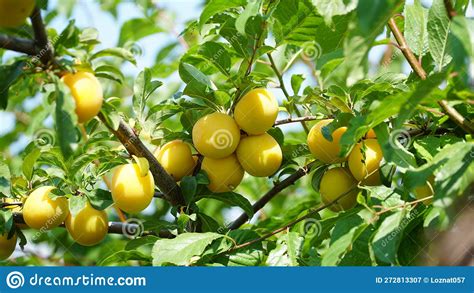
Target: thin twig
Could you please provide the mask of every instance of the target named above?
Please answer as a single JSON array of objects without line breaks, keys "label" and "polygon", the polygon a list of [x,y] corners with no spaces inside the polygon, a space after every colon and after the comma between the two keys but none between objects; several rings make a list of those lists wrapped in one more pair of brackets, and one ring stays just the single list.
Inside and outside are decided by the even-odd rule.
[{"label": "thin twig", "polygon": [[313,121],[319,119],[315,116],[304,116],[302,117],[294,117],[296,118],[291,117],[284,119],[276,121],[274,125],[275,126],[292,123],[306,121]]},{"label": "thin twig", "polygon": [[405,57],[412,68],[421,79],[426,79],[427,74],[410,49],[402,33],[398,27],[393,17],[389,19],[388,25],[392,32],[399,45],[399,48]]},{"label": "thin twig", "polygon": [[[118,206],[114,205],[114,208],[121,222],[126,222],[126,216]],[[89,140],[89,136],[88,136],[86,128],[85,129],[84,124],[80,124],[79,127],[85,144]],[[102,175],[102,179],[105,184],[110,191],[112,190],[112,185],[110,181],[107,177],[106,175]],[[99,167],[100,163],[101,162],[97,159],[93,161],[93,162],[96,167]]]},{"label": "thin twig", "polygon": [[[254,203],[253,208],[254,213],[258,212],[262,208],[272,199],[280,192],[289,186],[293,184],[299,179],[309,173],[310,169],[317,163],[314,161],[299,169],[294,173],[288,177],[277,184],[271,189],[261,198],[256,202]],[[249,219],[247,213],[242,213],[229,227],[230,230],[234,230],[239,228],[242,225]]]},{"label": "thin twig", "polygon": [[465,131],[470,134],[474,134],[474,123],[463,116],[451,106],[450,106],[446,100],[442,100],[438,102],[440,106],[449,117],[460,127]]},{"label": "thin twig", "polygon": [[335,204],[338,200],[354,191],[357,188],[352,188],[340,195],[332,201],[326,204],[321,205],[315,209],[311,209],[306,215],[300,217],[281,227],[258,238],[244,243],[236,246],[231,249],[230,252],[246,247],[264,240],[274,235],[284,231],[298,223],[304,220],[309,218],[318,213],[322,210]]},{"label": "thin twig", "polygon": [[[279,71],[277,67],[271,54],[272,53],[267,53],[271,66],[279,81],[280,85],[280,87],[285,96],[289,102],[291,98],[286,88],[282,75]],[[303,121],[300,122],[306,133],[309,133],[309,129],[305,122]],[[299,117],[303,116],[297,107],[298,106],[294,106],[294,109],[296,113]]]},{"label": "thin twig", "polygon": [[[431,195],[420,199],[414,200],[416,201],[406,202],[406,203],[391,207],[386,208],[382,207],[383,208],[379,211],[375,213],[378,217],[379,216],[387,212],[391,211],[395,209],[402,208],[412,205],[417,205],[417,204],[426,200],[431,199],[435,196]],[[379,206],[373,206],[374,208],[377,207],[381,207]]]}]

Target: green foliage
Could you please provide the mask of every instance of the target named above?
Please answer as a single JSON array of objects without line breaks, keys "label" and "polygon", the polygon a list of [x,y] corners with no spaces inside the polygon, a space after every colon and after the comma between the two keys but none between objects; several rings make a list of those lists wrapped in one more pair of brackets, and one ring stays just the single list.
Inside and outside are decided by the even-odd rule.
[{"label": "green foliage", "polygon": [[[437,104],[443,100],[469,124],[474,117],[471,67],[474,54],[472,47],[473,20],[465,16],[468,1],[454,1],[455,17],[447,15],[444,1],[436,0],[428,7],[418,0],[400,6],[400,1],[343,0],[210,0],[205,3],[196,19],[188,22],[181,33],[172,24],[179,19],[151,1],[140,1],[136,5],[140,14],[124,21],[117,31],[116,47],[108,48],[100,43],[99,29],[79,27],[73,19],[58,29],[49,25],[59,16],[71,17],[75,1],[58,1],[58,7],[44,7],[47,32],[55,51],[55,62],[43,64],[41,56],[7,55],[0,49],[0,122],[11,118],[12,128],[0,130],[0,204],[4,198],[21,203],[36,187],[47,185],[57,186],[54,196],[67,196],[70,212],[75,216],[89,201],[95,209],[106,211],[111,222],[122,218],[112,207],[113,199],[108,184],[114,167],[132,161],[125,149],[138,144],[131,139],[122,145],[114,135],[122,122],[128,125],[150,151],[172,140],[179,139],[191,144],[193,126],[199,118],[216,110],[232,115],[238,100],[252,88],[263,87],[271,89],[280,103],[280,119],[312,116],[304,124],[309,129],[316,119],[335,119],[321,131],[332,142],[332,131],[340,127],[348,127],[340,141],[340,156],[347,156],[372,128],[384,156],[380,165],[381,185],[367,186],[360,182],[356,208],[346,211],[314,210],[321,205],[320,185],[323,174],[334,165],[315,162],[307,169],[300,169],[314,161],[307,144],[305,130],[297,124],[277,125],[267,132],[278,141],[283,153],[283,163],[275,174],[267,179],[247,175],[235,190],[215,194],[208,189],[209,177],[197,168],[183,177],[178,185],[185,200],[185,206],[171,206],[157,189],[155,198],[145,213],[126,216],[146,234],[109,235],[102,244],[89,248],[74,244],[63,227],[39,232],[14,226],[15,207],[5,205],[0,208],[0,232],[18,233],[24,245],[48,244],[52,254],[46,261],[34,255],[11,260],[10,264],[39,265],[76,264],[83,265],[278,266],[415,265],[428,230],[442,231],[452,225],[458,201],[468,196],[474,182],[474,146],[471,133]],[[79,126],[71,93],[59,78],[65,71],[92,71],[102,84],[105,97],[100,116]],[[104,17],[109,13],[118,24],[117,14],[124,4],[117,1],[98,1]],[[409,47],[398,48],[387,24],[393,16]],[[433,188],[433,205],[417,198],[416,189],[429,182]],[[23,29],[13,30],[0,29],[2,35],[27,38],[32,25],[26,24]],[[154,52],[144,47],[156,35],[167,38]],[[264,196],[273,198],[255,214],[252,204]],[[251,220],[240,227],[231,227],[239,213]],[[400,49],[410,49],[415,55],[410,65]],[[426,79],[408,70],[409,65],[426,71]],[[280,185],[297,172],[303,174],[285,186]]]}]

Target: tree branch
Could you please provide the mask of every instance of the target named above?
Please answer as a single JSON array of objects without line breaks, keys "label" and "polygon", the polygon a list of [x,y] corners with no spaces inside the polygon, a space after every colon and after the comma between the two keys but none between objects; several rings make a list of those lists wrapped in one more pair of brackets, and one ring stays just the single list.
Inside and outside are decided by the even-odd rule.
[{"label": "tree branch", "polygon": [[392,17],[389,21],[388,25],[394,36],[397,41],[399,48],[405,57],[412,68],[421,79],[426,79],[427,74],[410,49],[402,33],[399,29],[396,23],[394,18]]},{"label": "tree branch", "polygon": [[165,170],[130,127],[121,121],[117,130],[113,129],[107,122],[105,116],[99,112],[98,117],[119,140],[124,146],[130,155],[134,155],[138,157],[143,157],[147,159],[150,165],[150,170],[158,187],[164,194],[165,199],[169,201],[174,206],[185,205],[185,201],[180,189],[174,180]]},{"label": "tree branch", "polygon": [[[299,169],[294,173],[288,177],[277,184],[271,189],[261,198],[256,202],[254,203],[253,208],[254,213],[258,212],[262,208],[272,199],[280,192],[289,186],[293,184],[299,179],[309,173],[313,165],[317,163],[314,161]],[[237,229],[242,225],[249,219],[247,213],[243,213],[228,227],[231,231]]]},{"label": "tree branch", "polygon": [[[134,234],[135,230],[138,235],[132,235],[135,236],[145,236],[152,235],[157,236],[161,238],[174,238],[175,236],[167,230],[161,230],[158,234],[153,231],[140,231],[141,227],[137,224],[131,223],[113,222],[109,222],[108,234],[113,234],[126,235],[133,236],[129,234]],[[13,221],[17,224],[27,225],[26,224],[22,213],[13,213]],[[66,227],[63,223],[60,227]]]},{"label": "tree branch", "polygon": [[444,111],[450,118],[452,120],[467,133],[474,134],[474,123],[463,116],[451,106],[450,106],[446,100],[442,100],[437,102]]},{"label": "tree branch", "polygon": [[50,44],[42,17],[40,7],[36,6],[33,11],[30,17],[34,33],[35,39],[35,43],[37,47],[38,57],[45,65],[51,62],[54,62],[54,55],[53,46]]},{"label": "tree branch", "polygon": [[338,200],[352,192],[356,188],[354,187],[340,195],[332,201],[326,204],[320,205],[318,208],[310,209],[306,215],[300,217],[281,227],[256,239],[235,246],[229,251],[234,251],[246,247],[264,240],[274,235],[284,231],[298,223],[304,220],[309,218],[318,213],[322,210],[332,205],[338,201]]},{"label": "tree branch", "polygon": [[451,1],[449,0],[444,0],[444,4],[448,14],[449,19],[452,20],[453,17],[457,16],[457,13],[452,5]]},{"label": "tree branch", "polygon": [[[290,101],[290,96],[286,88],[282,75],[279,71],[277,67],[271,54],[272,53],[267,53],[271,66],[279,81],[280,87],[284,94],[287,100]],[[300,122],[306,133],[309,133],[309,129],[303,119],[301,122]],[[294,109],[296,113],[300,118],[302,115],[298,108],[294,105]]]},{"label": "tree branch", "polygon": [[4,48],[5,49],[22,53],[30,55],[36,55],[37,51],[34,43],[32,40],[10,36],[0,35],[0,48]]},{"label": "tree branch", "polygon": [[[400,46],[400,49],[411,67],[419,77],[423,80],[427,79],[427,75],[421,64],[417,60],[413,53],[408,46],[405,39],[403,35],[399,29],[393,17],[389,21],[388,25],[394,36]],[[446,100],[441,100],[437,102],[440,106],[449,117],[453,121],[464,130],[468,133],[473,134],[474,132],[474,126],[472,122],[465,118],[451,106],[449,106]],[[449,11],[453,9],[447,7],[448,14],[451,18],[452,13]],[[449,0],[445,0],[445,5],[447,2],[450,4]]]}]

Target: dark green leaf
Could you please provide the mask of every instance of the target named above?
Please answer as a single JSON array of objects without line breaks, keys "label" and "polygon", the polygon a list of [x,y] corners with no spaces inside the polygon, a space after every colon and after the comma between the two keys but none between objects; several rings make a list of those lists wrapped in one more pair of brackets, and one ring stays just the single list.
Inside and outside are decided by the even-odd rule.
[{"label": "dark green leaf", "polygon": [[198,261],[200,257],[207,247],[215,240],[223,237],[223,235],[207,232],[209,233],[186,233],[178,235],[175,239],[159,239],[154,245],[152,254],[154,266],[170,265],[190,265]]},{"label": "dark green leaf", "polygon": [[237,193],[233,192],[225,192],[223,193],[213,193],[202,195],[200,195],[196,197],[196,201],[199,201],[200,199],[207,198],[218,200],[231,206],[237,206],[243,209],[250,219],[253,215],[254,214],[252,206],[248,200],[243,196]]}]

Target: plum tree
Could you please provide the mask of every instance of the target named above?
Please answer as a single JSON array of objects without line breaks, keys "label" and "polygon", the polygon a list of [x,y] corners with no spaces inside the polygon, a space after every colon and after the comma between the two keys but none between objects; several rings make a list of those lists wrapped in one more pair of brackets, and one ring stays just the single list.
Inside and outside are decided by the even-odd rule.
[{"label": "plum tree", "polygon": [[199,119],[193,127],[192,132],[193,143],[195,147],[203,156],[216,159],[225,158],[232,154],[236,149],[240,140],[240,131],[234,119],[230,116],[226,114],[215,112]]},{"label": "plum tree", "polygon": [[343,162],[347,159],[339,156],[341,150],[339,142],[341,137],[347,129],[346,127],[341,127],[337,129],[331,134],[332,138],[332,141],[329,140],[323,135],[322,128],[332,122],[332,119],[326,119],[320,121],[313,126],[310,131],[307,138],[307,143],[310,150],[313,155],[316,159],[320,160],[325,163],[338,163]]},{"label": "plum tree", "polygon": [[34,190],[27,198],[23,207],[23,213],[24,219],[27,225],[32,228],[47,230],[52,229],[63,223],[69,213],[68,200],[64,197],[59,197],[51,198],[51,191],[56,188],[53,186],[43,186]]},{"label": "plum tree", "polygon": [[103,96],[102,87],[100,83],[94,75],[94,74],[87,72],[80,71],[75,73],[67,73],[62,78],[63,82],[67,85],[70,90],[75,103],[75,111],[78,117],[79,123],[87,122],[98,114],[102,106],[103,100]]},{"label": "plum tree", "polygon": [[353,208],[357,202],[358,186],[357,188],[358,183],[347,168],[339,167],[335,167],[325,172],[321,180],[319,189],[323,203],[328,204],[337,199],[336,203],[330,206],[329,209],[337,212]]},{"label": "plum tree", "polygon": [[106,212],[94,209],[89,202],[87,202],[83,209],[79,211],[76,215],[69,214],[65,223],[67,229],[73,239],[82,246],[92,246],[98,244],[106,237],[108,230],[108,220]]},{"label": "plum tree", "polygon": [[372,185],[380,185],[380,180],[379,169],[380,163],[383,158],[383,154],[379,144],[376,139],[367,139],[355,145],[349,156],[348,160],[348,164],[351,172],[356,180],[363,181],[363,184]]},{"label": "plum tree", "polygon": [[242,180],[244,175],[244,171],[242,167],[239,163],[236,156],[233,154],[225,158],[220,159],[216,159],[205,157],[202,162],[202,168],[207,174],[210,182],[208,185],[209,190],[216,193],[223,192],[231,191],[237,187]]},{"label": "plum tree", "polygon": [[0,235],[0,260],[4,260],[8,258],[12,254],[15,249],[17,241],[17,236],[18,235],[14,234],[9,238],[8,237],[8,233],[3,233],[5,234]]},{"label": "plum tree", "polygon": [[115,204],[117,207],[126,212],[133,213],[137,213],[145,209],[150,203],[153,198],[154,192],[154,186],[155,184],[154,179],[150,171],[144,176],[142,176],[139,166],[134,163],[126,164],[116,167],[113,173],[111,187],[112,196]]},{"label": "plum tree", "polygon": [[4,27],[11,28],[17,27],[25,23],[26,18],[31,14],[35,5],[35,0],[0,0],[0,27]]},{"label": "plum tree", "polygon": [[156,150],[154,154],[158,161],[163,167],[176,181],[180,181],[182,177],[192,174],[193,170],[196,165],[196,161],[197,157],[193,157],[190,146],[182,140],[174,140],[167,143],[161,147]]},{"label": "plum tree", "polygon": [[[96,1],[88,9],[96,19],[108,19],[96,29],[83,20],[70,19],[81,15],[75,1],[54,1],[32,0],[0,0],[0,233],[15,234],[21,247],[26,243],[26,253],[6,265],[235,265],[269,266],[308,265],[416,265],[412,256],[431,252],[423,242],[426,228],[434,231],[447,228],[468,197],[474,183],[473,166],[474,143],[472,71],[473,55],[468,0],[383,1],[383,5],[371,5],[373,1],[342,1],[330,9],[324,9],[331,0],[277,0],[201,1],[202,14],[194,19],[179,18],[167,11],[176,4],[160,5],[159,1]],[[99,243],[107,232],[107,214],[110,219],[108,233],[116,234],[95,247],[71,246],[73,239],[84,246]],[[126,238],[142,221],[144,231],[129,242]],[[146,42],[145,38],[156,39],[156,34],[170,42]],[[61,217],[71,212],[65,221],[72,238],[64,230]],[[34,190],[44,185],[55,186],[59,190]],[[316,227],[320,233],[307,233],[308,226]],[[436,194],[436,207],[428,206]],[[436,172],[436,183],[427,178]],[[371,54],[376,46],[383,53]],[[386,239],[396,231],[396,240]]]},{"label": "plum tree", "polygon": [[265,133],[260,135],[243,137],[236,151],[238,160],[246,172],[253,176],[260,177],[265,177],[274,174],[279,168],[282,162],[282,151],[277,141],[269,134]]},{"label": "plum tree", "polygon": [[250,91],[239,100],[234,110],[234,117],[237,123],[242,130],[251,135],[258,135],[263,134],[269,130],[275,122],[278,114],[278,102],[272,93],[266,89],[262,88],[257,88]]}]

